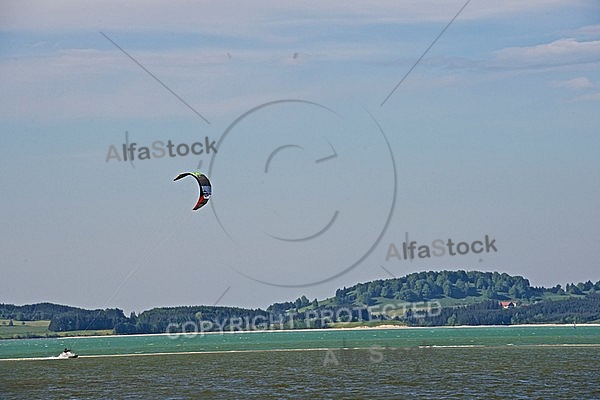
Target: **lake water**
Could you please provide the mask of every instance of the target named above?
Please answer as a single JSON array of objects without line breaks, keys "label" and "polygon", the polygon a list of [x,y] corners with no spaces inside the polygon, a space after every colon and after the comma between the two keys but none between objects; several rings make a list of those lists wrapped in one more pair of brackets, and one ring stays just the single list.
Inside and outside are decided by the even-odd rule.
[{"label": "lake water", "polygon": [[[511,327],[309,331],[218,334],[172,339],[166,336],[131,336],[88,338],[9,340],[0,341],[0,399],[40,398],[258,398],[265,399],[288,398],[498,398],[578,398],[600,399],[600,327]],[[66,346],[81,355],[73,360],[52,360]]]}]

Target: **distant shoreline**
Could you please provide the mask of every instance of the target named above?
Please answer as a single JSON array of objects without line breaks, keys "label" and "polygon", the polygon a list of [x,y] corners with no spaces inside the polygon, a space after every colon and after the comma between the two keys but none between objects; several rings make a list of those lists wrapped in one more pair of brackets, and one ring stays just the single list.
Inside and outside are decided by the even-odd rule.
[{"label": "distant shoreline", "polygon": [[[250,330],[238,330],[232,331],[228,330],[207,332],[175,333],[159,333],[137,334],[121,334],[68,336],[44,338],[36,338],[39,339],[76,339],[95,338],[118,337],[139,337],[166,336],[170,335],[180,337],[204,335],[227,334],[269,333],[307,332],[320,331],[320,332],[333,331],[376,330],[407,329],[439,329],[484,328],[514,328],[537,327],[573,327],[573,324],[552,324],[545,323],[541,324],[526,324],[504,325],[468,325],[446,326],[416,326],[394,325],[365,326],[326,328],[288,329]],[[600,327],[600,323],[583,323],[574,325],[576,327]],[[12,340],[22,340],[20,339],[9,339]]]},{"label": "distant shoreline", "polygon": [[88,309],[46,302],[42,303],[18,305],[0,303],[0,339],[95,337],[99,336],[149,334],[173,334],[181,330],[198,334],[229,329],[251,332],[256,328],[272,332],[271,328],[283,328],[291,331],[303,328],[336,329],[404,329],[424,327],[430,328],[467,327],[461,324],[469,323],[468,327],[509,326],[571,326],[575,323],[600,323],[600,282],[568,283],[564,289],[559,285],[549,288],[532,286],[526,278],[497,272],[466,271],[426,271],[416,272],[397,278],[358,283],[353,286],[337,289],[334,296],[319,301],[315,298],[312,302],[304,295],[293,301],[274,303],[263,309],[258,309],[230,306],[189,305],[154,307],[138,314],[132,312],[128,318],[120,308]]}]

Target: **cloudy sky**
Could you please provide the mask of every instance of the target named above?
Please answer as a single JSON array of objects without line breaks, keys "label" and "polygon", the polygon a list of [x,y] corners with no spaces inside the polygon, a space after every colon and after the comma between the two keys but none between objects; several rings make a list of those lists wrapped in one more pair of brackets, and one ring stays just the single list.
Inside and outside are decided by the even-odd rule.
[{"label": "cloudy sky", "polygon": [[[90,2],[57,0],[1,2],[0,9],[0,102],[1,256],[0,302],[20,304],[47,301],[85,307],[116,307],[138,312],[154,306],[208,304],[260,307],[301,296],[325,298],[342,286],[424,270],[473,269],[524,275],[536,286],[600,279],[596,251],[600,233],[600,134],[600,5],[592,0],[471,1],[415,67],[417,61],[464,6],[466,1],[196,2],[120,1]],[[438,239],[465,242],[484,241],[487,234],[498,250],[408,260],[389,256],[393,245],[400,250],[407,237],[421,247]],[[156,142],[189,145],[215,141],[216,153],[145,159],[121,162],[110,154],[111,145],[121,153],[124,142],[150,148]],[[210,204],[193,213],[198,191],[192,180],[172,181],[179,172],[199,169],[209,175],[214,187]]]}]

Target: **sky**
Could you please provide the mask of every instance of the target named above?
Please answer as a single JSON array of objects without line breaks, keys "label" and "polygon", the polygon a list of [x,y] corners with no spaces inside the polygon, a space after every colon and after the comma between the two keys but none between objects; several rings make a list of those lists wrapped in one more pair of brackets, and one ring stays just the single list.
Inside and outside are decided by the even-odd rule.
[{"label": "sky", "polygon": [[[45,301],[88,308],[114,307],[139,312],[152,307],[199,304],[265,308],[274,302],[331,297],[339,287],[421,271],[452,269],[496,271],[525,276],[535,287],[600,279],[597,251],[600,234],[600,134],[600,4],[592,0],[470,1],[251,1],[198,2],[118,1],[90,2],[60,1],[6,1],[0,4],[0,213],[0,303],[26,304]],[[181,171],[202,171],[211,179],[213,194],[207,206],[193,212],[199,190],[192,178],[172,182]],[[449,239],[466,254],[425,254],[438,238],[446,246]],[[123,160],[122,146],[135,143],[134,160]],[[403,243],[415,242],[414,258],[403,256]],[[165,147],[171,141],[175,157],[154,150],[152,146]],[[148,147],[151,159],[138,159],[142,147]],[[204,153],[185,152],[195,143]]]}]

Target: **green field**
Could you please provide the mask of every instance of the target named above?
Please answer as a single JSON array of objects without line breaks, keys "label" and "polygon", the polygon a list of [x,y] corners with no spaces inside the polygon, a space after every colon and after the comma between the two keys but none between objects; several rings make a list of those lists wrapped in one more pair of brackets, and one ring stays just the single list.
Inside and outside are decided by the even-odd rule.
[{"label": "green field", "polygon": [[114,332],[111,330],[96,330],[80,331],[58,332],[54,332],[47,330],[50,323],[50,320],[30,321],[13,321],[13,326],[10,326],[10,320],[0,319],[0,339],[12,339],[35,338],[54,337],[77,336],[90,336],[109,335]]}]

